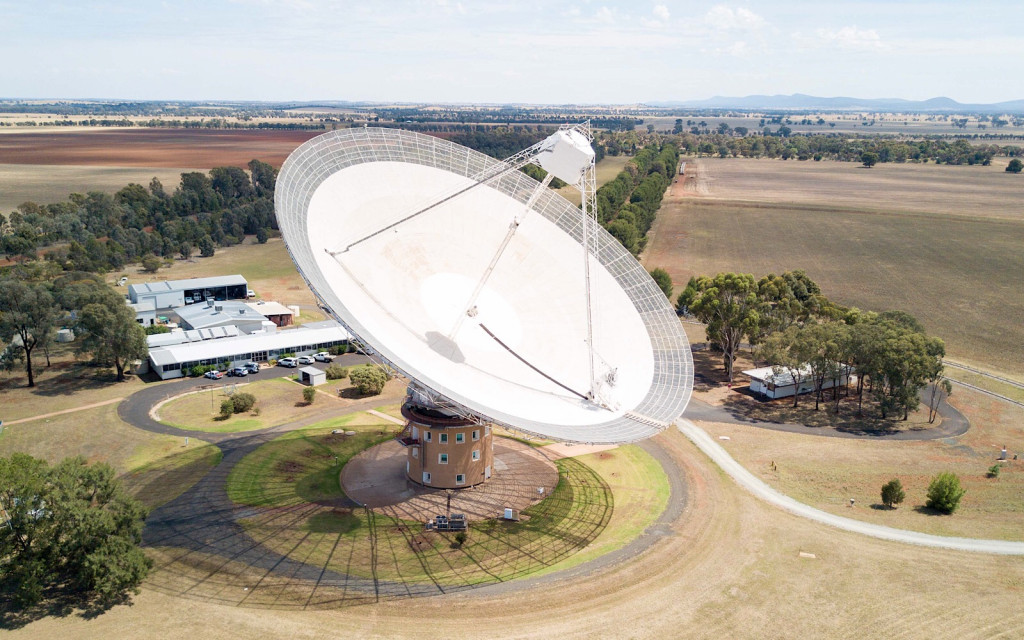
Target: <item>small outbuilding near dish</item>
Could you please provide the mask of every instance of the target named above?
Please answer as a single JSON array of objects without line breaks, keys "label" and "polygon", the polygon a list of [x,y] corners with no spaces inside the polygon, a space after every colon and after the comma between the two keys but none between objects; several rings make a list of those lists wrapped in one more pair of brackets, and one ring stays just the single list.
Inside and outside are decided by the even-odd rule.
[{"label": "small outbuilding near dish", "polygon": [[307,366],[299,369],[299,381],[304,384],[315,386],[325,383],[327,379],[324,371],[311,366]]}]

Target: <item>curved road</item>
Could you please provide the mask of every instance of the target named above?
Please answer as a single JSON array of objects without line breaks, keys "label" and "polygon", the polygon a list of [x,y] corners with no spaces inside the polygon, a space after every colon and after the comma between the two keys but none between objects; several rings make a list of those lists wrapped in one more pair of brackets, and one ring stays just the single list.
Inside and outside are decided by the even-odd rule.
[{"label": "curved road", "polygon": [[741,486],[760,499],[799,516],[841,529],[877,538],[911,544],[964,551],[1009,555],[1024,555],[1024,542],[939,536],[882,526],[832,514],[802,503],[772,488],[741,465],[704,431],[689,420],[681,418],[676,424],[679,430]]}]

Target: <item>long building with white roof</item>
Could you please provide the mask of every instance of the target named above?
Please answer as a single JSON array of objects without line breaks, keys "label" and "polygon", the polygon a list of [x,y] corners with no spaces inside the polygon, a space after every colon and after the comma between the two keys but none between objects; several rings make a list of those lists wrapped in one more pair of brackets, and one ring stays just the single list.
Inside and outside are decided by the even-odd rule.
[{"label": "long building with white roof", "polygon": [[244,300],[247,296],[248,286],[244,276],[234,275],[133,284],[128,287],[129,300],[134,304],[149,300],[153,302],[155,309],[168,309],[203,302],[207,300],[223,301],[228,300]]},{"label": "long building with white roof", "polygon": [[334,320],[307,324],[297,328],[267,333],[194,341],[156,346],[151,345],[149,351],[149,362],[151,369],[162,379],[184,377],[193,366],[216,365],[226,362],[233,366],[249,361],[260,362],[278,358],[283,354],[308,355],[350,341],[350,334]]}]

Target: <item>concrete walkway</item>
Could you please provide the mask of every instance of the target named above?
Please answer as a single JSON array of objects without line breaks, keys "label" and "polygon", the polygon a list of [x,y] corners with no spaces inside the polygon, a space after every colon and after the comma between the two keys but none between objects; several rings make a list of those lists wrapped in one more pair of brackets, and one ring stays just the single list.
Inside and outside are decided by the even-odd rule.
[{"label": "concrete walkway", "polygon": [[762,500],[802,517],[844,530],[881,539],[924,546],[974,552],[1008,555],[1024,555],[1024,542],[939,536],[878,525],[832,514],[802,503],[777,491],[755,476],[734,459],[702,429],[698,427],[689,420],[682,418],[675,422],[679,430],[741,486]]}]

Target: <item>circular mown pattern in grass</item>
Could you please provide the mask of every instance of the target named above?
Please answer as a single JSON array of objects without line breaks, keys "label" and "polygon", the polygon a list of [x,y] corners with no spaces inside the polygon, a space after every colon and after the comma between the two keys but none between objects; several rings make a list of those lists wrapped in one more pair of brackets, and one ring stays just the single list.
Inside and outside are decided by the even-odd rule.
[{"label": "circular mown pattern in grass", "polygon": [[[156,543],[159,569],[148,584],[156,588],[237,605],[264,608],[330,608],[386,599],[431,595],[518,579],[566,568],[626,545],[661,514],[667,497],[667,479],[659,464],[638,446],[627,446],[611,452],[554,460],[560,478],[547,497],[522,510],[522,521],[512,523],[497,519],[471,522],[464,542],[449,532],[426,531],[422,522],[364,508],[349,500],[339,485],[340,469],[356,454],[394,436],[396,426],[361,412],[285,434],[255,449],[236,464],[226,480],[226,495],[236,506],[227,510],[233,535],[197,544],[199,536],[189,536],[191,549],[181,552]],[[621,511],[612,492],[627,477],[630,490],[623,491]]]}]

